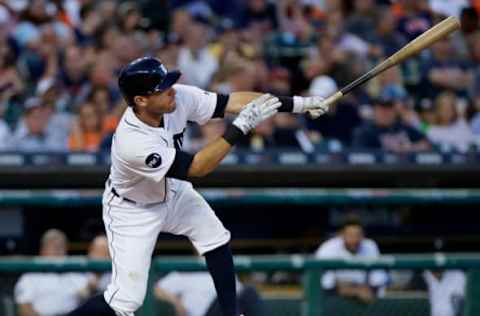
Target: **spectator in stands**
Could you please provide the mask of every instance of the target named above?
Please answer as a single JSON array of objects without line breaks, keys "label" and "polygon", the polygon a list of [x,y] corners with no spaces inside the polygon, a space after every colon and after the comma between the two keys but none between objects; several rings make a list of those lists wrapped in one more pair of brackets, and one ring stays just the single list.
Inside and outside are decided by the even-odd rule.
[{"label": "spectator in stands", "polygon": [[67,149],[66,144],[66,140],[60,140],[54,129],[48,128],[48,125],[50,117],[47,109],[41,102],[40,98],[30,98],[25,103],[25,112],[23,117],[16,129],[12,137],[14,146],[15,149],[22,152],[33,152],[37,151],[41,152],[64,151]]},{"label": "spectator in stands", "polygon": [[74,124],[72,131],[69,138],[69,149],[72,151],[80,151],[95,152],[99,150],[99,147],[103,139],[106,134],[103,129],[102,123],[104,118],[101,112],[91,103],[85,103],[80,107],[77,120]]},{"label": "spectator in stands", "polygon": [[[158,281],[154,290],[155,298],[171,303],[175,310],[176,316],[221,316],[221,312],[217,301],[215,289],[212,279],[207,272],[173,272],[168,274]],[[254,287],[244,285],[237,281],[237,292],[239,311],[245,315],[252,316],[264,316],[263,304],[259,295]]]},{"label": "spectator in stands", "polygon": [[111,91],[106,87],[100,87],[102,86],[94,88],[91,92],[90,95],[87,99],[87,102],[95,106],[97,110],[104,119],[102,123],[103,129],[107,132],[113,133],[118,124],[119,120],[125,109],[125,104],[119,100],[116,103],[114,99],[111,95]]},{"label": "spectator in stands", "polygon": [[247,0],[247,5],[245,9],[239,16],[238,24],[245,28],[249,27],[253,24],[260,25],[262,29],[266,32],[270,30],[278,29],[278,16],[276,7],[276,3],[265,0]]},{"label": "spectator in stands", "polygon": [[423,96],[430,97],[434,97],[446,89],[454,91],[458,96],[467,97],[468,88],[473,84],[473,74],[466,63],[458,59],[453,48],[451,40],[449,38],[445,38],[432,45],[432,58],[427,59],[423,65],[422,73],[424,77],[422,91],[423,89]]},{"label": "spectator in stands", "polygon": [[398,113],[397,106],[404,106],[402,105],[396,105],[394,101],[387,99],[376,99],[374,103],[373,121],[364,124],[355,130],[353,140],[353,146],[358,148],[373,149],[381,149],[398,153],[412,152],[429,150],[431,146],[425,136],[415,129],[406,125],[398,120]]},{"label": "spectator in stands", "polygon": [[397,19],[389,8],[384,7],[379,10],[380,11],[378,17],[375,22],[375,32],[372,40],[374,44],[380,47],[381,51],[385,57],[390,56],[399,50],[406,42],[405,38],[399,33],[395,31],[397,26]]},{"label": "spectator in stands", "polygon": [[419,115],[410,122],[412,126],[413,126],[420,130],[425,135],[430,127],[436,123],[436,114],[433,103],[431,99],[426,98],[419,101],[415,108],[416,113]]},{"label": "spectator in stands", "polygon": [[422,274],[427,285],[431,310],[431,316],[458,316],[463,315],[463,311],[466,283],[466,277],[463,271],[449,270],[437,270],[433,271],[426,271]]},{"label": "spectator in stands", "polygon": [[292,115],[288,113],[280,113],[273,118],[275,125],[273,132],[273,137],[275,146],[281,148],[295,148],[304,152],[309,153],[313,152],[314,148],[312,143],[308,137],[306,132],[304,128],[302,127],[301,122],[297,117]]},{"label": "spectator in stands", "polygon": [[474,97],[471,104],[470,113],[471,118],[470,123],[471,128],[477,143],[477,145],[480,145],[480,94]]},{"label": "spectator in stands", "polygon": [[226,65],[229,60],[233,59],[237,59],[241,58],[242,54],[242,48],[243,46],[241,41],[240,30],[229,20],[224,22],[219,26],[217,28],[217,36],[210,45],[210,50],[216,58],[220,65]]},{"label": "spectator in stands", "polygon": [[[111,277],[111,272],[104,273],[88,273],[87,276],[88,284],[84,292],[82,295],[84,298],[104,292],[108,285],[110,281]],[[94,238],[90,244],[88,252],[88,258],[91,260],[110,260],[108,245],[108,241],[105,235],[99,235]]]},{"label": "spectator in stands", "polygon": [[37,86],[36,93],[44,107],[48,121],[47,126],[47,134],[51,136],[57,144],[62,144],[61,148],[67,148],[68,144],[67,141],[72,128],[73,115],[65,110],[66,103],[65,95],[61,95],[61,90],[57,81],[52,77],[47,77],[41,79]]},{"label": "spectator in stands", "polygon": [[454,93],[444,92],[435,98],[435,124],[430,126],[426,131],[427,136],[432,143],[439,146],[442,150],[446,151],[454,149],[463,152],[467,151],[474,142],[472,130],[464,118],[464,112],[459,113],[457,108],[458,104],[458,100]]},{"label": "spectator in stands", "polygon": [[345,30],[345,19],[344,14],[340,11],[330,13],[327,17],[327,30],[328,35],[333,37],[336,46],[341,50],[359,57],[364,58],[370,53],[370,46],[368,42],[357,36]]},{"label": "spectator in stands", "polygon": [[241,91],[248,91],[253,89],[255,84],[255,66],[251,63],[246,60],[238,59],[226,64],[223,67],[219,69],[218,76],[215,78],[216,80],[212,85],[213,88],[221,93],[228,94],[232,92]]},{"label": "spectator in stands", "polygon": [[7,31],[7,25],[0,22],[0,88],[4,94],[8,91],[9,97],[21,95],[24,92],[25,86],[20,73],[16,67],[17,58],[15,48],[16,44]]},{"label": "spectator in stands", "polygon": [[431,14],[429,10],[427,1],[409,0],[401,1],[401,8],[400,17],[397,30],[401,34],[405,37],[408,42],[412,40],[430,28],[433,24],[433,19]]},{"label": "spectator in stands", "polygon": [[188,28],[188,30],[185,35],[185,42],[179,52],[178,59],[178,66],[182,73],[182,77],[181,79],[184,83],[197,86],[204,89],[208,87],[214,74],[218,69],[219,65],[215,57],[209,50],[207,46],[208,42],[208,36],[210,28],[209,22],[204,17],[196,17],[192,24]]},{"label": "spectator in stands", "polygon": [[[331,108],[327,114],[315,120],[308,118],[307,121],[307,125],[310,137],[314,143],[318,143],[321,140],[337,140],[347,146],[351,144],[353,131],[357,127],[362,123],[359,113],[358,106],[354,104],[352,99],[347,98],[341,101]],[[325,75],[316,77],[312,82],[309,89],[309,95],[319,95],[325,98],[335,93],[338,89],[336,82],[330,77]]]},{"label": "spectator in stands", "polygon": [[12,87],[9,85],[8,86],[0,87],[0,151],[5,151],[11,149],[11,132],[10,128],[4,119],[4,114],[7,108],[8,104],[9,94],[8,90]]},{"label": "spectator in stands", "polygon": [[353,4],[354,8],[352,14],[347,18],[346,23],[346,30],[351,33],[359,37],[368,42],[372,42],[375,33],[371,31],[376,28],[374,27],[379,19],[378,12],[379,11],[375,6],[375,0],[365,0],[363,1],[354,1]]},{"label": "spectator in stands", "polygon": [[[16,303],[18,307],[19,316],[50,316],[61,315],[69,312],[78,306],[81,302],[81,296],[87,284],[87,280],[83,274],[79,273],[27,273],[22,275],[15,286],[14,294]],[[68,241],[66,236],[62,231],[55,229],[50,229],[43,234],[40,243],[40,256],[45,258],[54,259],[61,259],[67,256]]]},{"label": "spectator in stands", "polygon": [[169,28],[170,31],[167,35],[166,39],[168,43],[179,44],[183,43],[189,27],[192,23],[192,17],[188,11],[180,8],[173,11]]},{"label": "spectator in stands", "polygon": [[66,48],[61,60],[59,62],[59,78],[63,84],[63,88],[66,92],[68,96],[70,110],[75,109],[83,96],[84,91],[83,90],[88,78],[87,75],[88,68],[92,61],[88,59],[92,57],[86,53],[86,48],[82,48],[75,45],[71,45]]},{"label": "spectator in stands", "polygon": [[[373,271],[349,270],[337,270],[335,271],[328,271],[322,276],[321,283],[324,289],[332,292],[337,295],[344,297],[357,299],[365,303],[369,303],[373,302],[381,289],[387,284],[388,276],[385,271],[377,270]],[[347,216],[338,236],[330,239],[321,244],[314,256],[319,259],[349,259],[372,258],[377,258],[380,254],[378,247],[375,241],[365,238],[363,227],[357,217],[353,216]]]},{"label": "spectator in stands", "polygon": [[460,20],[461,28],[459,32],[456,32],[451,36],[452,40],[452,44],[457,55],[463,60],[467,60],[470,58],[469,51],[472,45],[475,45],[476,38],[476,33],[478,29],[480,21],[479,13],[472,7],[466,7],[461,10],[460,16]]},{"label": "spectator in stands", "polygon": [[143,17],[136,3],[132,1],[125,1],[119,5],[118,10],[118,19],[120,22],[120,29],[122,33],[128,34],[133,32],[142,27],[142,21],[144,23],[147,21]]}]

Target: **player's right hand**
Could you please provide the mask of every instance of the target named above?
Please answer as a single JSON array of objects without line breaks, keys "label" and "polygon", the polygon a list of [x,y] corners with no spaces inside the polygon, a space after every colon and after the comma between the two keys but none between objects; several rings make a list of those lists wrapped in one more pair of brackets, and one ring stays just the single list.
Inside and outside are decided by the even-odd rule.
[{"label": "player's right hand", "polygon": [[269,94],[263,94],[263,95],[253,100],[245,106],[232,123],[234,125],[240,129],[246,136],[249,132],[253,129],[261,122],[269,118],[277,113],[279,108],[281,104],[278,98]]}]

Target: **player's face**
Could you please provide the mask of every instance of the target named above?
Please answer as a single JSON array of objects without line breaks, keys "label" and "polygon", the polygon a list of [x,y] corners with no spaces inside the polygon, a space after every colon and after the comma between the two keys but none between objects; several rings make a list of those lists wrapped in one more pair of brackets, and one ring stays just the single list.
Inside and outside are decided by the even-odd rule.
[{"label": "player's face", "polygon": [[176,93],[174,88],[170,86],[170,88],[162,92],[154,93],[148,97],[148,105],[147,107],[149,111],[155,114],[171,113],[176,109],[175,96]]}]

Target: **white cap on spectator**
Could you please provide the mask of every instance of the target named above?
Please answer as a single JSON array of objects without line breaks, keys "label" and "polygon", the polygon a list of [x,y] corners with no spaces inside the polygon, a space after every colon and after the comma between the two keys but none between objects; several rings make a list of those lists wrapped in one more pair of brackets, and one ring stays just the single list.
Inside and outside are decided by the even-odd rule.
[{"label": "white cap on spectator", "polygon": [[47,92],[50,89],[54,87],[55,83],[54,79],[49,77],[41,80],[39,82],[36,88],[36,95],[40,96]]},{"label": "white cap on spectator", "polygon": [[4,7],[0,5],[0,25],[8,23],[10,19],[10,15],[7,9]]},{"label": "white cap on spectator", "polygon": [[13,33],[15,38],[21,46],[24,46],[31,42],[35,41],[39,39],[41,34],[38,28],[31,23],[20,23],[15,29]]},{"label": "white cap on spectator", "polygon": [[24,106],[25,111],[28,111],[35,108],[42,106],[42,102],[41,102],[40,98],[34,97],[30,97],[32,98],[29,98],[25,101]]},{"label": "white cap on spectator", "polygon": [[28,5],[29,1],[27,0],[7,0],[7,3],[10,8],[16,12],[19,12],[25,10]]},{"label": "white cap on spectator", "polygon": [[311,95],[320,96],[325,98],[335,93],[338,89],[336,82],[330,77],[325,75],[323,75],[315,78],[312,82],[309,88],[309,95]]}]

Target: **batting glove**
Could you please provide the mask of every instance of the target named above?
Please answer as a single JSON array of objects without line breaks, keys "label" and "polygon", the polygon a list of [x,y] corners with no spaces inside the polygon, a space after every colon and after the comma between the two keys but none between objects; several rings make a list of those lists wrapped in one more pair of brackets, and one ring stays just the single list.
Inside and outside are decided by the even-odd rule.
[{"label": "batting glove", "polygon": [[303,113],[310,112],[311,117],[315,119],[327,112],[329,108],[327,104],[324,103],[324,98],[319,96],[303,97],[298,96],[294,96],[294,100],[293,113]]},{"label": "batting glove", "polygon": [[242,111],[238,115],[232,123],[234,125],[240,129],[246,136],[249,132],[253,129],[261,122],[269,118],[278,112],[278,109],[281,105],[279,99],[269,94],[263,94],[263,95],[255,99],[246,105]]}]

